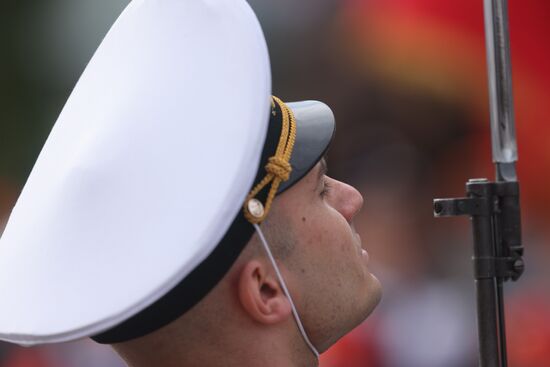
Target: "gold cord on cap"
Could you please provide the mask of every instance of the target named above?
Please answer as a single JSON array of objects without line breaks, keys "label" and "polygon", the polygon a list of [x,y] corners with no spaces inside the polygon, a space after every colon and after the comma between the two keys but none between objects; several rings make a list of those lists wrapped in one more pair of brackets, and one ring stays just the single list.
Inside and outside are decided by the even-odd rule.
[{"label": "gold cord on cap", "polygon": [[[245,218],[253,224],[259,224],[265,219],[271,207],[272,202],[281,183],[289,179],[292,168],[289,162],[295,142],[296,134],[296,124],[294,116],[292,112],[285,103],[275,96],[272,96],[272,105],[278,104],[282,112],[282,129],[275,155],[269,158],[265,168],[267,172],[266,176],[255,186],[246,198],[243,210]],[[270,183],[272,183],[264,206],[260,201],[254,197],[265,187]]]}]

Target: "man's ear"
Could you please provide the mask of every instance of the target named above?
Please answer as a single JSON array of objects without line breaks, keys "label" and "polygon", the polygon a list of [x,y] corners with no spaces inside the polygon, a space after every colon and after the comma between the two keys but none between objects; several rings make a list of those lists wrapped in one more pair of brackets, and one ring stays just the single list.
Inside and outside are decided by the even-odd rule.
[{"label": "man's ear", "polygon": [[271,265],[255,259],[247,262],[240,272],[238,284],[239,292],[239,299],[244,309],[255,321],[266,324],[275,324],[287,320],[291,315],[291,308],[290,303],[279,283],[275,273]]}]

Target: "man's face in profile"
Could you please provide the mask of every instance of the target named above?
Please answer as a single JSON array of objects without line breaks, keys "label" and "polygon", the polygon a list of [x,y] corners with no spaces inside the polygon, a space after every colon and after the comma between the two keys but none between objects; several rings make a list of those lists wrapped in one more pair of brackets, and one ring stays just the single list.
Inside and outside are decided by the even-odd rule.
[{"label": "man's face in profile", "polygon": [[284,216],[287,223],[289,233],[285,235],[293,240],[292,250],[284,261],[283,276],[288,283],[305,327],[312,341],[320,351],[324,351],[337,340],[364,320],[379,302],[381,295],[381,287],[379,282],[368,270],[368,255],[362,247],[361,240],[353,225],[353,219],[362,207],[363,198],[355,188],[326,176],[326,164],[323,158],[302,180],[277,198],[276,215]]}]

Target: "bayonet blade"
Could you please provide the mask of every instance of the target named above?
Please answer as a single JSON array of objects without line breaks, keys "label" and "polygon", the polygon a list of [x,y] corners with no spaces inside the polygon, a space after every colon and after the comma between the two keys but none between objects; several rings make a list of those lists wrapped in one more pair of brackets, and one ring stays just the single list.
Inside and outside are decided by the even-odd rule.
[{"label": "bayonet blade", "polygon": [[486,37],[487,62],[489,83],[490,111],[493,161],[497,164],[497,177],[507,181],[516,179],[515,167],[514,162],[518,160],[515,128],[511,70],[511,64],[508,19],[508,7],[507,0],[484,0],[485,33]]}]

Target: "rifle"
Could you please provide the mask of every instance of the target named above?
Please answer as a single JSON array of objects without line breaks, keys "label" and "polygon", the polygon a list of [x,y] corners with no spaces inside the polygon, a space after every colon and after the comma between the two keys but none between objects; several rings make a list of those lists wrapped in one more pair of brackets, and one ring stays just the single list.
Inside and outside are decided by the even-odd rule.
[{"label": "rifle", "polygon": [[523,273],[524,267],[520,216],[519,185],[516,172],[517,150],[514,121],[514,110],[513,106],[507,0],[484,0],[484,15],[490,106],[492,154],[496,169],[495,180],[479,179],[470,179],[466,184],[466,197],[460,198],[434,199],[434,217],[467,215],[471,218],[473,233],[474,254],[473,259],[477,304],[477,315],[480,367],[507,367],[507,361],[504,304],[503,297],[503,282],[510,280],[516,281]]}]

